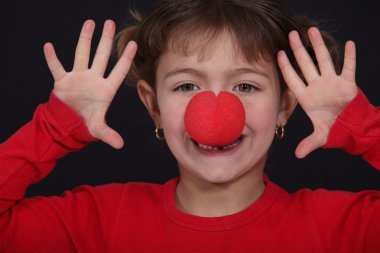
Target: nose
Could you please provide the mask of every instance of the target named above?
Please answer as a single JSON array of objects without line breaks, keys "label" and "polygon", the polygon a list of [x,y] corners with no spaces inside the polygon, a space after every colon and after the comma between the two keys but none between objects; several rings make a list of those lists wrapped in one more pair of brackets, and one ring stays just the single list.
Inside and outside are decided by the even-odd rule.
[{"label": "nose", "polygon": [[243,104],[237,96],[229,92],[223,91],[216,96],[211,90],[198,93],[191,99],[186,108],[184,120],[185,128],[190,137],[195,141],[201,144],[209,146],[222,146],[230,144],[236,141],[241,136],[245,122],[245,112]]}]

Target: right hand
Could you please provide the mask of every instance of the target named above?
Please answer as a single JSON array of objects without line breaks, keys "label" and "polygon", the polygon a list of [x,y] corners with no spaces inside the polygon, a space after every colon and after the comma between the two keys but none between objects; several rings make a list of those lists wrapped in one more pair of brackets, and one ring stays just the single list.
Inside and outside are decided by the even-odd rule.
[{"label": "right hand", "polygon": [[122,55],[108,77],[104,79],[104,76],[111,52],[115,31],[115,23],[111,20],[107,20],[104,25],[102,36],[99,43],[91,68],[89,68],[89,59],[91,46],[91,42],[95,26],[95,22],[91,20],[87,20],[83,26],[77,46],[75,54],[74,66],[71,72],[66,72],[56,55],[53,45],[49,43],[44,44],[44,51],[46,60],[55,82],[53,91],[56,96],[82,116],[89,131],[93,137],[102,141],[117,149],[123,148],[124,142],[120,134],[108,126],[105,119],[106,113],[118,89],[125,78],[129,70],[137,50],[137,45],[134,41],[130,41],[127,45]]}]

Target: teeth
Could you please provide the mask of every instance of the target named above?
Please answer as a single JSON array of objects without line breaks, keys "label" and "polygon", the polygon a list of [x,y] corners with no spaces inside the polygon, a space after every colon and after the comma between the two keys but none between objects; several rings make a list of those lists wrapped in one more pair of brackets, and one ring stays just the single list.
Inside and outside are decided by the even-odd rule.
[{"label": "teeth", "polygon": [[225,146],[209,146],[198,143],[196,143],[196,145],[203,149],[208,150],[215,150],[213,151],[221,150],[225,150],[230,149],[236,146],[241,142],[242,138],[241,136],[240,138],[233,143]]}]

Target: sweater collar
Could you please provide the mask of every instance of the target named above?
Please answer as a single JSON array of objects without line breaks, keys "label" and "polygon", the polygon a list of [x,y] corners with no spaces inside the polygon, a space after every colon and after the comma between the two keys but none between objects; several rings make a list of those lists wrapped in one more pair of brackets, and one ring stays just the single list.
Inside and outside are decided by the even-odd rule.
[{"label": "sweater collar", "polygon": [[180,226],[190,229],[204,231],[214,231],[231,229],[245,225],[252,222],[266,212],[271,206],[277,197],[280,191],[280,188],[272,182],[265,175],[264,180],[266,186],[263,193],[258,200],[242,211],[229,215],[218,217],[202,217],[189,214],[179,209],[176,205],[175,196],[175,192],[180,179],[179,178],[175,178],[167,182],[164,186],[164,199],[163,197],[165,212],[170,220]]}]

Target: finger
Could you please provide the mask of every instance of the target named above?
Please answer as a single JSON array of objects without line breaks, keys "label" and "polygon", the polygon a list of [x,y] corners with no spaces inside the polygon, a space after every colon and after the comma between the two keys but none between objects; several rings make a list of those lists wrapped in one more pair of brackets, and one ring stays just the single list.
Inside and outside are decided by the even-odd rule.
[{"label": "finger", "polygon": [[355,82],[356,62],[356,50],[355,43],[352,41],[348,41],[345,46],[344,64],[341,76],[347,80],[353,82]]},{"label": "finger", "polygon": [[67,74],[61,63],[57,57],[55,52],[54,47],[50,42],[44,44],[44,53],[46,61],[48,65],[49,69],[52,74],[55,81],[59,81],[60,80]]},{"label": "finger", "polygon": [[116,149],[120,149],[124,146],[124,142],[122,138],[119,133],[116,132],[116,131],[104,124],[105,125],[100,126],[99,129],[99,136],[95,137],[102,141],[106,143]]},{"label": "finger", "polygon": [[320,32],[317,28],[313,27],[308,30],[309,37],[313,47],[318,63],[319,68],[322,75],[336,75],[336,74],[333,62],[331,58],[331,56],[323,40],[322,36]]},{"label": "finger", "polygon": [[108,78],[108,79],[112,84],[115,88],[118,88],[121,84],[125,78],[130,68],[134,58],[137,50],[137,46],[136,42],[132,41],[130,41],[127,45],[123,52],[123,53],[114,68],[111,72]]},{"label": "finger", "polygon": [[94,59],[91,69],[92,69],[101,76],[104,76],[104,73],[107,67],[112,48],[114,35],[115,35],[115,25],[113,21],[111,20],[107,20],[104,25],[101,39],[100,40]]},{"label": "finger", "polygon": [[91,41],[92,39],[95,26],[95,22],[92,20],[87,20],[84,24],[82,28],[77,46],[75,54],[75,57],[73,69],[75,71],[85,70],[88,69],[89,60],[91,47]]},{"label": "finger", "polygon": [[320,147],[324,145],[325,143],[316,132],[314,132],[306,138],[300,142],[296,149],[295,154],[297,158],[301,159],[305,157],[313,151]]},{"label": "finger", "polygon": [[319,73],[316,67],[309,54],[303,45],[298,33],[299,32],[293,31],[289,34],[289,39],[290,45],[292,49],[298,64],[307,82],[310,83],[319,77]]},{"label": "finger", "polygon": [[298,99],[305,88],[306,86],[302,80],[292,66],[285,52],[281,50],[278,54],[278,63],[283,77],[289,88],[295,95],[297,99]]}]

